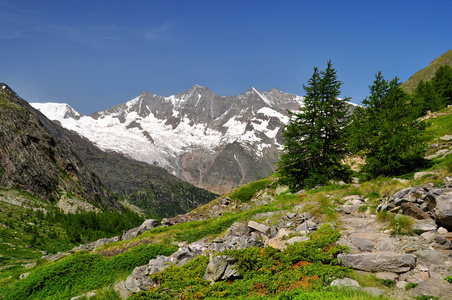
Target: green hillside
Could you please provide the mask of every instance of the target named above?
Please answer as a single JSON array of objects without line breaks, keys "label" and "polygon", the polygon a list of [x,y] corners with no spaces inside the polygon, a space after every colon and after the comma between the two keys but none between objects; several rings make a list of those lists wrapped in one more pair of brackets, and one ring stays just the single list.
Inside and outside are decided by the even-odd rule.
[{"label": "green hillside", "polygon": [[410,77],[406,82],[401,85],[409,93],[413,92],[416,87],[421,80],[428,81],[433,78],[436,72],[440,66],[447,65],[452,66],[452,50],[450,50],[445,53],[432,61],[426,68],[420,70]]}]

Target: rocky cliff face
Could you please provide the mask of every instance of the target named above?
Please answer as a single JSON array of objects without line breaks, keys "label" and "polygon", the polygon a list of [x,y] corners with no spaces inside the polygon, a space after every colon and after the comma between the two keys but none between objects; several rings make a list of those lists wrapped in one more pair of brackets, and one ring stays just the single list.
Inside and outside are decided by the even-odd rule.
[{"label": "rocky cliff face", "polygon": [[296,110],[302,105],[302,97],[282,92],[275,89],[267,92],[261,92],[253,88],[240,95],[224,97],[216,95],[205,87],[195,86],[183,93],[167,97],[162,97],[146,92],[128,102],[88,116],[80,116],[71,110],[70,115],[64,107],[53,104],[32,104],[53,120],[57,120],[65,127],[78,132],[92,141],[103,150],[112,150],[126,154],[135,159],[164,167],[172,174],[197,186],[219,193],[225,192],[239,185],[268,176],[275,170],[274,164],[278,158],[280,149],[283,142],[281,133],[284,123],[288,122],[287,109]]},{"label": "rocky cliff face", "polygon": [[53,203],[60,199],[60,192],[67,192],[84,199],[96,206],[103,209],[118,210],[122,211],[123,207],[116,199],[109,195],[96,175],[87,169],[63,138],[57,127],[38,111],[33,108],[4,83],[0,83],[0,188],[9,189],[15,187],[27,192],[42,200]]}]

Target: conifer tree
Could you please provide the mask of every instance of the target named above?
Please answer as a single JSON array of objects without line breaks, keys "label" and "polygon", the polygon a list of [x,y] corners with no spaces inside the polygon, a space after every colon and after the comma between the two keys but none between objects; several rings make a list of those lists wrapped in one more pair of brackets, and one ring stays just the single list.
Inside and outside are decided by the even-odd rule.
[{"label": "conifer tree", "polygon": [[425,81],[421,80],[415,90],[413,97],[414,97],[413,102],[414,106],[418,109],[418,117],[424,116],[428,111],[436,111],[444,107],[445,105],[442,98],[436,90],[434,86],[431,81],[423,82]]},{"label": "conifer tree", "polygon": [[452,105],[452,67],[448,65],[442,65],[435,73],[435,75],[432,79],[433,85],[440,96],[445,105]]},{"label": "conifer tree", "polygon": [[344,129],[348,122],[347,114],[348,110],[346,102],[351,98],[339,99],[342,82],[337,79],[336,70],[332,68],[332,62],[328,61],[326,71],[319,71],[316,66],[307,86],[303,86],[305,91],[304,106],[298,111],[289,111],[290,121],[283,134],[285,140],[284,151],[278,165],[278,170],[280,177],[280,182],[289,186],[292,190],[312,187],[326,183],[330,180],[346,180],[348,175],[347,167],[340,163],[346,153],[346,141],[344,135]]},{"label": "conifer tree", "polygon": [[397,77],[390,81],[385,80],[379,71],[371,87],[370,85],[370,95],[362,101],[363,107],[359,107],[355,110],[350,127],[350,149],[355,153],[360,153],[365,157],[366,163],[362,171],[373,177],[384,175],[388,176],[399,175],[413,171],[418,166],[422,165],[424,161],[423,157],[426,150],[426,142],[424,138],[425,124],[417,120],[416,108],[412,105],[410,96],[401,88]]}]

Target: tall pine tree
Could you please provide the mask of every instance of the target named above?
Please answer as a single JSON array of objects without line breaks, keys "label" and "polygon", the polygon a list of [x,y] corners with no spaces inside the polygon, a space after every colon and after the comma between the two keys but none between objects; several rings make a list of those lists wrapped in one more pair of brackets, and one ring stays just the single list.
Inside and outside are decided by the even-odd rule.
[{"label": "tall pine tree", "polygon": [[349,145],[352,152],[365,156],[366,164],[362,170],[373,178],[382,175],[390,176],[399,175],[413,171],[424,162],[423,156],[426,150],[426,142],[424,138],[424,123],[417,120],[417,109],[411,104],[411,98],[401,87],[397,77],[390,81],[385,80],[379,71],[371,87],[370,85],[370,95],[362,101],[363,107],[359,107],[355,110],[350,127],[350,141]]},{"label": "tall pine tree", "polygon": [[304,106],[297,112],[289,111],[290,121],[283,134],[285,140],[284,151],[278,164],[278,170],[280,177],[280,182],[287,185],[293,190],[304,188],[309,188],[326,183],[331,180],[346,180],[348,176],[348,168],[341,163],[346,153],[346,141],[344,135],[344,129],[348,123],[347,114],[348,110],[347,101],[351,98],[339,99],[341,83],[337,78],[336,70],[332,68],[332,62],[328,61],[326,71],[319,71],[316,66],[307,86],[303,86],[305,91]]}]

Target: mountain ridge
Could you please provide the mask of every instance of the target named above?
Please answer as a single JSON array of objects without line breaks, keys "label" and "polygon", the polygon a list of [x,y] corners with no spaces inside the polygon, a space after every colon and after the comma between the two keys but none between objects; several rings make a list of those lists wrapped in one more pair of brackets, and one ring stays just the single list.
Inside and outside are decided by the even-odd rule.
[{"label": "mountain ridge", "polygon": [[[110,150],[123,153],[135,159],[166,168],[170,173],[199,187],[205,188],[217,193],[223,193],[238,185],[269,176],[274,170],[274,166],[283,143],[281,132],[284,124],[288,121],[287,110],[296,110],[303,104],[302,97],[273,89],[264,93],[252,87],[240,95],[232,96],[218,96],[205,86],[195,85],[184,92],[166,97],[156,95],[145,91],[133,99],[105,110],[96,112],[88,116],[80,115],[78,119],[71,117],[69,113],[61,112],[58,117],[48,109],[53,104],[32,104],[61,125],[88,138],[103,150]],[[220,161],[234,162],[225,164]]]}]

